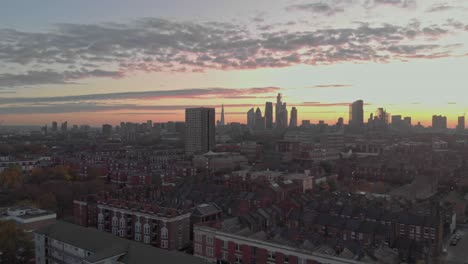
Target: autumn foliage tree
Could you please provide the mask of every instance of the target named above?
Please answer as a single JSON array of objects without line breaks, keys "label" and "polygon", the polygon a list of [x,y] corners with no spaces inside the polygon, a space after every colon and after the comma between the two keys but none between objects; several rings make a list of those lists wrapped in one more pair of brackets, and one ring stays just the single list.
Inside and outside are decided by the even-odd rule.
[{"label": "autumn foliage tree", "polygon": [[22,171],[21,167],[15,165],[10,167],[6,169],[1,173],[0,174],[0,186],[7,189],[15,189],[21,187],[23,183],[23,178]]},{"label": "autumn foliage tree", "polygon": [[30,236],[23,231],[17,227],[15,223],[10,221],[0,221],[0,263],[16,264],[31,263],[31,260],[34,256],[33,243]]}]

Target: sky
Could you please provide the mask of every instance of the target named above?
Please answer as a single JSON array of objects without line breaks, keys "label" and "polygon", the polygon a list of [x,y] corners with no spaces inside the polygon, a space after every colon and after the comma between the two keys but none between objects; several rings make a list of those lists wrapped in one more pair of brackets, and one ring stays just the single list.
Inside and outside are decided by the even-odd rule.
[{"label": "sky", "polygon": [[411,116],[414,121],[429,125],[433,114],[447,115],[451,127],[455,126],[457,116],[463,115],[468,109],[468,0],[201,0],[197,1],[183,0],[102,0],[98,1],[44,0],[39,1],[9,0],[0,3],[0,122],[4,125],[45,125],[53,121],[97,125],[108,123],[183,120],[184,108],[197,106],[216,107],[218,115],[224,103],[227,122],[246,122],[246,111],[253,107],[260,107],[263,111],[265,101],[275,101],[277,92],[282,94],[289,107],[297,106],[299,120],[335,122],[340,117],[348,118],[348,104],[359,99],[364,100],[366,117],[381,106],[394,115]]}]

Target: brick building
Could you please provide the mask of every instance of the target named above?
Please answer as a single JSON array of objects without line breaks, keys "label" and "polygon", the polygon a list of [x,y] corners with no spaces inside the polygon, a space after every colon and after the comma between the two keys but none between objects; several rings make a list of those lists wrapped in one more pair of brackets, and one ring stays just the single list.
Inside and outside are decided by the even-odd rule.
[{"label": "brick building", "polygon": [[153,204],[133,203],[121,200],[112,200],[80,201],[74,200],[74,219],[76,224],[84,226],[90,226],[95,227],[99,230],[111,233],[114,235],[169,250],[180,249],[186,246],[190,241],[190,212],[169,208],[164,208]]}]

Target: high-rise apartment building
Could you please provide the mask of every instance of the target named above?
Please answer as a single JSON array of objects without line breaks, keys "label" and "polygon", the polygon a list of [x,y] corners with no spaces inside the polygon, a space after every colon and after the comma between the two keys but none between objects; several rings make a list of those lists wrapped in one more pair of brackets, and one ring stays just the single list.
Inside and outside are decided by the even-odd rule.
[{"label": "high-rise apartment building", "polygon": [[445,116],[437,115],[433,115],[432,120],[432,128],[436,130],[442,130],[447,129],[447,117]]},{"label": "high-rise apartment building", "polygon": [[298,112],[296,107],[292,107],[290,121],[290,127],[297,127],[298,123],[297,118]]},{"label": "high-rise apartment building", "polygon": [[273,127],[273,103],[271,102],[266,102],[265,107],[265,125],[266,129],[272,129]]},{"label": "high-rise apartment building", "polygon": [[112,125],[108,124],[104,124],[103,126],[102,124],[102,132],[103,136],[107,138],[111,137],[112,133]]},{"label": "high-rise apartment building", "polygon": [[58,123],[55,121],[53,121],[52,124],[52,132],[57,132],[58,130]]},{"label": "high-rise apartment building", "polygon": [[364,104],[363,100],[359,100],[352,103],[349,107],[349,125],[351,130],[357,131],[363,128],[364,124],[364,112],[363,108]]},{"label": "high-rise apartment building", "polygon": [[62,123],[61,126],[61,131],[64,133],[66,133],[68,129],[68,122],[66,121]]},{"label": "high-rise apartment building", "polygon": [[215,108],[188,108],[185,112],[185,150],[186,154],[196,154],[205,153],[213,149],[215,145]]},{"label": "high-rise apartment building", "polygon": [[458,121],[457,130],[460,131],[461,131],[465,130],[466,126],[465,125],[465,116],[460,116],[458,117]]}]

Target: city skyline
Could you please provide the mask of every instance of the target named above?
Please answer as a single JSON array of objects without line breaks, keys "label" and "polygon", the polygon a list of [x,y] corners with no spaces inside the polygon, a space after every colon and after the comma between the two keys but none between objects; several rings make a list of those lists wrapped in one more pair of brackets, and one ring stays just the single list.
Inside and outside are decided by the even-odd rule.
[{"label": "city skyline", "polygon": [[[225,107],[225,122],[245,122],[245,113],[252,107],[264,110],[264,101],[275,101],[276,93],[282,93],[289,109],[297,107],[299,124],[301,120],[334,122],[342,116],[347,124],[349,104],[359,99],[366,101],[364,119],[381,106],[392,114],[412,117],[413,122],[430,126],[433,114],[447,116],[449,127],[456,128],[458,117],[468,111],[468,98],[466,94],[468,59],[468,24],[463,20],[468,12],[467,1],[450,2],[406,0],[385,1],[381,0],[285,1],[242,1],[236,6],[229,1],[203,1],[197,4],[187,4],[182,1],[138,1],[134,3],[115,1],[68,3],[48,0],[40,3],[27,3],[20,1],[5,3],[0,13],[0,118],[4,125],[45,125],[54,120],[76,124],[117,124],[122,121],[141,122],[152,119],[156,122],[183,121],[185,108],[202,106],[218,108],[216,120],[220,120],[221,104]],[[25,9],[37,11],[24,16]]]}]

